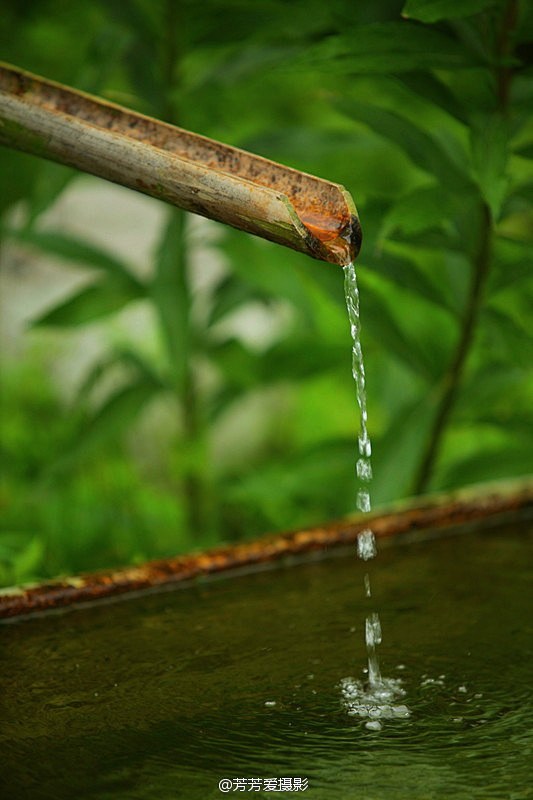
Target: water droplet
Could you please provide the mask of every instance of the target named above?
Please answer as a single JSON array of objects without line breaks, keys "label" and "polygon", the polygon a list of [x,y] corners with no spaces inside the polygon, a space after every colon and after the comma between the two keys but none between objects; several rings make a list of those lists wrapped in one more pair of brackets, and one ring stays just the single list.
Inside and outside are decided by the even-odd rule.
[{"label": "water droplet", "polygon": [[364,458],[359,458],[356,465],[356,470],[358,478],[365,481],[369,482],[372,477],[372,470],[370,462]]},{"label": "water droplet", "polygon": [[368,560],[375,557],[377,551],[374,533],[371,530],[367,529],[358,534],[357,539],[357,555],[363,560]]},{"label": "water droplet", "polygon": [[367,513],[371,510],[370,497],[368,490],[364,489],[359,489],[357,496],[357,505],[358,509],[364,513]]},{"label": "water droplet", "polygon": [[372,647],[382,642],[382,632],[379,617],[377,613],[373,612],[370,616],[366,618],[366,624],[365,629],[367,646]]}]

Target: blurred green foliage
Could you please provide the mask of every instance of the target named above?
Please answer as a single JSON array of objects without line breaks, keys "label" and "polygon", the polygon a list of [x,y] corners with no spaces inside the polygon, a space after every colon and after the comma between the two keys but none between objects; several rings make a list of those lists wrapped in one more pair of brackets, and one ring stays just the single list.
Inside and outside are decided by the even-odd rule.
[{"label": "blurred green foliage", "polygon": [[[64,0],[3,1],[0,43],[3,60],[348,186],[359,208],[365,238],[358,269],[374,463],[373,501],[380,504],[415,493],[530,472],[533,435],[532,313],[533,309],[533,9],[526,0],[407,0],[355,4],[349,0],[224,0],[119,0],[73,4]],[[3,361],[1,398],[3,475],[1,488],[0,581],[4,583],[127,563],[339,516],[353,510],[356,412],[349,353],[350,344],[340,270],[229,229],[221,229],[214,245],[226,265],[214,283],[199,289],[193,278],[194,235],[187,215],[171,208],[145,279],[114,253],[41,225],[42,215],[76,179],[74,171],[3,149],[0,156],[0,241],[93,270],[94,279],[34,320],[22,364]],[[135,302],[152,309],[152,350],[108,337],[108,351],[85,375],[74,401],[66,403],[43,362],[48,330],[103,326]],[[227,322],[250,307],[284,319],[277,336],[255,345]],[[165,408],[155,464],[132,449],[132,437],[142,438],[142,420],[153,407]],[[214,455],[213,441],[233,420],[233,442],[222,457]],[[252,428],[246,422],[249,407],[256,407]]]}]

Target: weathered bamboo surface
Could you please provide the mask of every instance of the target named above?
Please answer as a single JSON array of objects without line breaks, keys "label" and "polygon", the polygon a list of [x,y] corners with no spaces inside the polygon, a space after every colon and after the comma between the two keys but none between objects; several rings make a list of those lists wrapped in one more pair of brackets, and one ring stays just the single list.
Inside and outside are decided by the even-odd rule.
[{"label": "weathered bamboo surface", "polygon": [[379,540],[400,536],[416,536],[424,532],[441,532],[448,528],[480,526],[487,528],[494,524],[533,517],[533,480],[529,480],[473,489],[418,501],[387,513],[367,514],[307,529],[264,537],[255,541],[232,546],[219,547],[202,553],[149,562],[141,566],[100,572],[29,586],[0,590],[0,618],[14,618],[33,612],[40,612],[99,600],[154,587],[177,585],[193,579],[237,569],[249,569],[258,565],[348,545],[356,544],[358,534],[369,526]]},{"label": "weathered bamboo surface", "polygon": [[361,242],[361,232],[356,209],[351,197],[342,186],[328,182],[227,145],[209,139],[4,64],[0,64],[0,144],[68,165],[158,198],[189,211],[224,223],[329,262],[343,264],[356,258]]}]

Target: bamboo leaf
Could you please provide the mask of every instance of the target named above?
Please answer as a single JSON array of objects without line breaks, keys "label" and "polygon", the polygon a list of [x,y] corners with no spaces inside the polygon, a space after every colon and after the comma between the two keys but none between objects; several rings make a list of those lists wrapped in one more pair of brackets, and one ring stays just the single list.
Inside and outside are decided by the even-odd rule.
[{"label": "bamboo leaf", "polygon": [[6,228],[1,232],[8,237],[22,244],[34,247],[44,252],[69,261],[74,266],[78,264],[84,267],[89,267],[101,270],[137,288],[140,292],[144,290],[144,286],[134,275],[128,266],[118,258],[94,245],[59,232],[49,231],[39,231],[32,228],[17,229]]},{"label": "bamboo leaf", "polygon": [[348,343],[341,343],[333,345],[325,344],[310,337],[303,339],[292,339],[281,342],[263,353],[253,353],[246,348],[236,339],[229,340],[212,349],[211,354],[215,362],[222,371],[226,380],[230,385],[242,388],[250,388],[280,382],[287,382],[305,379],[324,371],[345,368],[349,354]]},{"label": "bamboo leaf", "polygon": [[215,324],[225,317],[238,309],[244,304],[255,301],[259,301],[268,302],[264,292],[251,288],[243,282],[230,275],[221,282],[217,287],[212,308],[207,323],[209,327]]},{"label": "bamboo leaf", "polygon": [[210,355],[213,361],[221,371],[227,384],[232,387],[249,388],[259,385],[259,360],[256,354],[251,353],[238,339],[231,339],[211,348]]},{"label": "bamboo leaf", "polygon": [[75,451],[85,453],[102,444],[116,439],[127,429],[132,425],[145,405],[160,391],[160,387],[152,382],[140,379],[124,387],[109,397],[93,416],[88,419],[79,433],[75,443]]},{"label": "bamboo leaf", "polygon": [[77,393],[77,399],[79,403],[83,403],[95,387],[107,373],[117,367],[127,368],[134,373],[136,377],[141,378],[148,383],[151,383],[163,390],[170,388],[145,360],[137,353],[131,350],[125,349],[118,350],[110,356],[104,359],[99,361],[91,367],[80,386]]},{"label": "bamboo leaf", "polygon": [[192,298],[189,280],[186,235],[186,214],[178,209],[172,209],[168,215],[168,221],[158,248],[155,275],[151,289],[151,296],[155,305],[163,334],[171,368],[178,380],[182,379],[186,369],[187,361],[191,354],[193,343],[193,335],[190,317]]},{"label": "bamboo leaf", "polygon": [[498,0],[407,0],[401,15],[408,19],[412,19],[427,23],[434,23],[440,20],[467,17],[481,12],[498,4]]},{"label": "bamboo leaf", "polygon": [[130,302],[142,296],[135,286],[108,278],[100,282],[88,286],[32,321],[32,326],[42,326],[65,327],[83,325],[120,310]]},{"label": "bamboo leaf", "polygon": [[70,183],[77,176],[77,171],[59,164],[55,164],[44,160],[38,173],[34,189],[29,199],[27,226],[31,227],[39,215],[53,204]]},{"label": "bamboo leaf", "polygon": [[[0,211],[1,215],[13,205],[31,195],[38,176],[40,165],[38,158],[24,153],[15,151],[0,145]],[[5,235],[5,231],[0,227],[0,238]]]}]

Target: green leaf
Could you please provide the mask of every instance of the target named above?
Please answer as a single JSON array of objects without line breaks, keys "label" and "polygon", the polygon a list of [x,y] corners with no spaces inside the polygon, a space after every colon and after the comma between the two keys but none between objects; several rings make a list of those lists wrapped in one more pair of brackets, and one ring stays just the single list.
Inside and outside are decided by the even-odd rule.
[{"label": "green leaf", "polygon": [[450,157],[448,153],[435,138],[406,118],[394,112],[370,104],[360,103],[337,96],[333,101],[336,108],[349,117],[365,124],[381,136],[387,138],[405,152],[412,162],[438,179],[442,187],[462,192],[471,190],[471,180]]},{"label": "green leaf", "polygon": [[514,150],[515,154],[528,159],[533,159],[533,143],[528,143],[530,144],[520,146]]},{"label": "green leaf", "polygon": [[119,311],[130,302],[143,296],[134,285],[108,278],[87,287],[32,321],[32,326],[43,326],[68,327],[86,324],[112,313]]},{"label": "green leaf", "polygon": [[[499,447],[485,447],[481,445],[478,452],[461,457],[461,454],[452,461],[446,464],[439,484],[441,489],[450,489],[480,482],[496,481],[501,479],[531,474],[531,451],[530,442],[523,444],[510,436],[508,440]],[[485,437],[483,429],[480,429],[479,438],[481,443]]]},{"label": "green leaf", "polygon": [[16,533],[2,532],[0,536],[0,578],[3,583],[19,584],[39,577],[39,572],[42,568],[42,564],[45,553],[45,543],[40,536],[17,532]]},{"label": "green leaf", "polygon": [[236,311],[245,304],[256,301],[266,301],[265,293],[252,288],[234,276],[228,276],[217,286],[213,304],[209,317],[208,322],[209,327],[215,324],[228,315]]},{"label": "green leaf", "polygon": [[373,450],[374,476],[371,489],[374,502],[378,504],[388,502],[410,493],[416,470],[433,421],[436,408],[436,394],[424,394],[403,404],[393,416],[383,436],[373,442]]},{"label": "green leaf", "polygon": [[484,199],[490,208],[494,220],[498,219],[508,185],[508,178],[506,173],[509,153],[508,149],[509,131],[509,125],[505,118],[499,114],[479,116],[470,128],[472,157],[474,173]]},{"label": "green leaf", "polygon": [[521,366],[527,369],[533,362],[533,340],[529,331],[525,329],[517,318],[512,316],[512,312],[489,306],[483,309],[482,316],[486,336],[494,356],[504,362]]},{"label": "green leaf", "polygon": [[[41,160],[34,156],[13,150],[0,144],[0,214],[4,214],[4,212],[19,201],[31,196],[40,168]],[[4,235],[6,231],[0,230],[0,237]]]},{"label": "green leaf", "polygon": [[463,105],[456,97],[446,84],[440,80],[437,76],[427,71],[413,71],[399,75],[398,79],[412,92],[447,112],[449,115],[466,124],[468,121],[468,115],[467,111]]},{"label": "green leaf", "polygon": [[454,39],[442,32],[403,20],[399,21],[374,23],[351,28],[349,34],[329,37],[307,51],[304,61],[305,66],[316,65],[323,71],[340,73],[344,75],[357,74],[385,74],[434,69],[461,69],[475,64],[474,56],[469,53]]},{"label": "green leaf", "polygon": [[296,338],[283,341],[270,349],[259,358],[259,367],[262,380],[266,383],[276,380],[289,381],[307,379],[319,373],[347,367],[350,356],[350,340],[347,332],[346,341],[333,344],[329,344],[318,341],[312,337]]},{"label": "green leaf", "polygon": [[144,380],[157,386],[162,390],[170,388],[146,361],[137,353],[128,349],[123,349],[117,351],[110,356],[94,364],[88,372],[80,386],[77,393],[77,402],[84,403],[87,397],[106,374],[111,370],[117,367],[125,368],[134,373],[135,376]]},{"label": "green leaf", "polygon": [[533,242],[533,181],[518,186],[507,196],[501,212],[501,218],[497,226],[497,232],[501,238],[507,239],[526,246],[530,249]]},{"label": "green leaf", "polygon": [[314,325],[314,306],[310,291],[312,278],[309,274],[312,268],[306,260],[305,268],[301,269],[301,258],[293,252],[252,236],[230,230],[226,230],[221,246],[230,260],[232,269],[242,281],[265,298],[289,300],[303,315],[308,325]]},{"label": "green leaf", "polygon": [[190,318],[192,299],[188,270],[188,257],[186,239],[186,214],[177,208],[169,211],[167,224],[159,244],[156,259],[156,270],[151,289],[151,296],[157,311],[169,359],[169,366],[178,381],[182,380],[187,368],[187,361],[191,354],[193,338]]},{"label": "green leaf", "polygon": [[212,348],[210,353],[214,361],[223,373],[227,384],[241,388],[255,388],[273,383],[297,381],[311,377],[318,373],[345,367],[349,362],[349,338],[347,333],[347,341],[332,345],[315,340],[311,337],[302,339],[294,338],[283,341],[263,353],[252,353],[242,343],[235,339],[228,340]]},{"label": "green leaf", "polygon": [[22,244],[34,247],[44,252],[72,262],[72,266],[79,265],[101,270],[132,285],[140,291],[144,290],[143,284],[136,278],[128,266],[121,260],[96,246],[78,239],[59,232],[45,231],[39,231],[32,228],[22,229],[4,228],[2,233]]},{"label": "green leaf", "polygon": [[504,408],[509,413],[515,411],[521,405],[517,398],[520,394],[528,396],[527,383],[527,371],[509,361],[495,362],[486,358],[478,369],[465,375],[460,386],[454,413],[454,420],[469,424],[477,420],[480,421],[490,413],[495,414],[495,410]]},{"label": "green leaf", "polygon": [[245,388],[253,388],[259,386],[259,360],[257,355],[252,353],[237,339],[230,339],[218,345],[212,346],[210,350],[210,356],[213,362],[219,369],[223,375],[226,385],[240,389]]},{"label": "green leaf", "polygon": [[481,12],[498,4],[498,0],[407,0],[402,12],[403,17],[413,19],[426,23],[433,23],[441,20],[457,18],[470,16]]},{"label": "green leaf", "polygon": [[158,390],[153,384],[140,381],[124,388],[110,397],[93,418],[89,420],[78,441],[78,446],[93,448],[99,444],[115,439],[131,426],[145,405],[154,397]]},{"label": "green leaf", "polygon": [[407,235],[417,234],[431,229],[443,227],[451,212],[451,205],[449,197],[443,193],[441,187],[437,185],[419,187],[398,200],[388,213],[383,223],[381,234],[384,237],[397,230]]},{"label": "green leaf", "polygon": [[38,173],[34,189],[29,199],[28,210],[27,226],[31,227],[38,216],[53,204],[70,183],[79,173],[75,170],[53,162],[43,161],[41,168]]},{"label": "green leaf", "polygon": [[492,295],[506,289],[515,283],[530,279],[532,275],[533,253],[531,245],[507,240],[495,236],[493,247],[493,253],[492,266],[488,282],[488,294]]},{"label": "green leaf", "polygon": [[374,272],[382,275],[397,285],[411,292],[416,296],[424,299],[456,315],[456,309],[452,298],[444,285],[440,284],[435,280],[431,280],[418,266],[414,260],[410,260],[383,252],[379,255],[368,260],[369,268]]},{"label": "green leaf", "polygon": [[72,459],[89,454],[100,446],[116,440],[127,430],[131,427],[146,404],[154,398],[160,391],[160,386],[148,380],[139,379],[122,388],[110,396],[96,412],[86,420],[72,443],[72,447],[65,457],[52,466],[52,471],[64,469],[72,463]]},{"label": "green leaf", "polygon": [[400,327],[389,305],[378,285],[371,277],[368,271],[359,275],[359,282],[361,286],[361,316],[363,330],[371,334],[374,339],[380,343],[386,353],[397,358],[412,370],[426,379],[432,380],[435,376],[435,365],[420,345],[419,340],[415,339],[405,330]]}]

